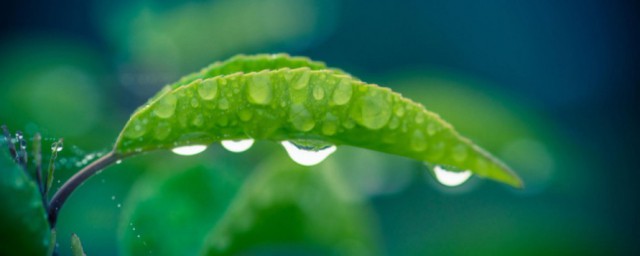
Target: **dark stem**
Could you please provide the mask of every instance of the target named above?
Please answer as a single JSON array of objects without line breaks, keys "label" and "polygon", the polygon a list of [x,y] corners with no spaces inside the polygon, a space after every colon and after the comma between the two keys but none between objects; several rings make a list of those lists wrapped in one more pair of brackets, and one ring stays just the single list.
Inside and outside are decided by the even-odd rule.
[{"label": "dark stem", "polygon": [[85,180],[119,160],[121,158],[113,152],[109,152],[109,153],[96,160],[79,171],[63,184],[61,188],[55,193],[50,202],[48,209],[48,216],[50,227],[51,229],[55,228],[58,213],[61,208],[67,199],[75,189],[81,185]]}]

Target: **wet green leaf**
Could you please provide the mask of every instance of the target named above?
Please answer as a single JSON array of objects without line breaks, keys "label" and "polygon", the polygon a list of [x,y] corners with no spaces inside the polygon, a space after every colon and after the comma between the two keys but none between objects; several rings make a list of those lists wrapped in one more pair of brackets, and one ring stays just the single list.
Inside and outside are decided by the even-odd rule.
[{"label": "wet green leaf", "polygon": [[469,170],[479,176],[493,179],[517,187],[523,186],[521,180],[504,164],[460,134],[448,123],[422,106],[387,88],[365,83],[341,72],[331,69],[314,69],[323,67],[304,59],[296,64],[286,54],[265,58],[263,54],[256,57],[242,56],[233,58],[226,63],[215,64],[199,73],[190,75],[173,85],[167,87],[134,113],[118,138],[115,148],[116,154],[129,155],[159,149],[167,149],[190,145],[206,145],[222,140],[256,139],[277,141],[294,140],[315,140],[336,145],[349,145],[404,156],[436,165],[446,166],[455,171]]},{"label": "wet green leaf", "polygon": [[71,244],[72,252],[74,256],[84,256],[87,254],[85,254],[83,249],[82,244],[79,238],[76,234],[72,234],[71,239]]},{"label": "wet green leaf", "polygon": [[8,153],[5,143],[0,140],[0,195],[2,195],[2,199],[0,199],[0,226],[2,230],[2,239],[0,239],[0,250],[1,254],[12,255],[44,255],[48,250],[50,232],[48,223],[39,190],[33,180],[28,177],[23,169],[13,162]]},{"label": "wet green leaf", "polygon": [[270,158],[256,170],[243,187],[224,216],[210,233],[202,253],[206,255],[250,255],[264,253],[276,255],[368,255],[376,255],[378,251],[368,210],[361,203],[349,200],[348,191],[340,178],[335,176],[331,170],[336,168],[329,163],[309,168],[300,166],[288,161],[281,161],[287,157],[280,153]]},{"label": "wet green leaf", "polygon": [[186,168],[183,172],[177,169],[155,171],[142,178],[134,185],[128,198],[124,204],[123,214],[120,220],[119,230],[120,250],[123,255],[195,255],[203,243],[203,239],[208,231],[220,217],[230,202],[238,186],[239,181],[229,174],[234,173],[219,165],[207,166],[198,165]]}]

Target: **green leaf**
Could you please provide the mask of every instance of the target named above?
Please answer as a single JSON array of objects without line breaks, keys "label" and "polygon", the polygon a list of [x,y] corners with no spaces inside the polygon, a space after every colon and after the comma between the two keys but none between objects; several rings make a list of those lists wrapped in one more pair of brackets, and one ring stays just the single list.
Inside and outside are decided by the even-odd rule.
[{"label": "green leaf", "polygon": [[335,176],[335,167],[328,163],[309,168],[300,166],[288,161],[281,161],[286,157],[280,152],[259,167],[244,185],[227,212],[211,232],[202,253],[206,255],[251,255],[268,252],[277,255],[288,255],[292,253],[304,255],[376,255],[378,251],[374,238],[368,209],[359,202],[347,200],[352,196],[347,196],[348,191],[341,182],[340,178]]},{"label": "green leaf", "polygon": [[[162,91],[134,113],[117,140],[114,151],[122,156],[160,149],[191,145],[205,145],[222,140],[256,139],[277,141],[292,140],[315,140],[338,145],[350,145],[407,157],[437,165],[443,165],[455,171],[469,170],[478,175],[506,183],[515,187],[522,187],[522,182],[507,166],[457,132],[436,114],[425,109],[423,105],[414,102],[386,88],[364,82],[335,70],[324,69],[314,70],[321,67],[302,60],[299,65],[286,66],[290,61],[267,61],[260,55],[254,58],[245,56],[233,58],[227,63],[216,64],[200,73],[188,77]],[[284,60],[292,58],[282,54]],[[255,66],[249,65],[255,61]]]},{"label": "green leaf", "polygon": [[87,254],[85,254],[80,240],[78,236],[74,233],[71,237],[71,244],[72,252],[74,256],[84,256]]},{"label": "green leaf", "polygon": [[7,148],[5,142],[0,142],[0,195],[2,195],[2,199],[0,199],[0,226],[2,230],[2,239],[0,239],[0,253],[8,255],[44,255],[47,251],[50,240],[50,231],[48,223],[40,194],[36,184],[26,174],[26,172],[13,161],[8,154]]},{"label": "green leaf", "polygon": [[220,165],[204,166],[200,164],[189,167],[180,172],[177,168],[168,167],[164,170],[156,170],[141,178],[134,186],[125,203],[119,227],[120,252],[124,255],[147,255],[151,253],[155,255],[196,255],[203,242],[203,238],[222,214],[230,202],[239,185],[239,180],[230,175],[235,173]]}]

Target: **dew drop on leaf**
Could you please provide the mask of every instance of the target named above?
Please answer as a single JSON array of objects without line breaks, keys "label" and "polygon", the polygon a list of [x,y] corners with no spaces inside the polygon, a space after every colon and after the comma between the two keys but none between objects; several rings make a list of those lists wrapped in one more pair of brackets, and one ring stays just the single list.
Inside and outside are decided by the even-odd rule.
[{"label": "dew drop on leaf", "polygon": [[253,103],[257,104],[262,105],[268,104],[272,98],[272,91],[270,79],[269,75],[266,73],[258,73],[253,77],[252,82],[250,82],[248,86],[249,100]]},{"label": "dew drop on leaf", "polygon": [[335,90],[334,89],[332,100],[334,104],[339,105],[343,105],[347,103],[348,103],[351,98],[352,94],[352,88],[351,83],[349,79],[343,79],[338,84]]},{"label": "dew drop on leaf", "polygon": [[207,149],[207,146],[203,145],[190,145],[192,146],[187,146],[177,147],[172,149],[172,152],[176,154],[181,155],[187,156],[199,154]]},{"label": "dew drop on leaf", "polygon": [[422,151],[426,149],[427,147],[427,142],[424,135],[420,130],[416,130],[412,135],[410,144],[412,149],[415,151]]},{"label": "dew drop on leaf", "polygon": [[470,178],[472,174],[470,170],[459,171],[459,172],[446,169],[444,166],[436,165],[433,169],[433,174],[438,182],[443,185],[450,187],[454,187],[462,184]]},{"label": "dew drop on leaf", "polygon": [[174,114],[176,107],[177,103],[177,99],[175,95],[173,94],[167,94],[159,101],[155,107],[154,112],[157,116],[161,118],[165,118],[165,119],[170,117]]},{"label": "dew drop on leaf", "polygon": [[336,151],[336,145],[330,145],[320,148],[309,147],[304,145],[299,144],[289,141],[283,141],[281,143],[285,149],[292,160],[301,165],[306,166],[311,166],[316,165],[320,163],[330,155]]},{"label": "dew drop on leaf", "polygon": [[314,87],[313,91],[313,95],[314,99],[318,100],[322,100],[324,97],[325,92],[322,86],[318,85]]},{"label": "dew drop on leaf", "polygon": [[305,132],[312,130],[315,126],[315,122],[311,113],[307,110],[305,106],[301,104],[293,104],[291,107],[290,114],[289,118],[295,129]]},{"label": "dew drop on leaf", "polygon": [[254,140],[252,139],[248,139],[244,140],[225,140],[221,141],[221,145],[226,149],[229,151],[237,153],[243,152],[247,150],[253,146]]},{"label": "dew drop on leaf", "polygon": [[210,100],[215,98],[217,94],[218,88],[218,84],[216,80],[214,79],[208,79],[204,81],[198,86],[198,93],[202,99],[206,100]]}]

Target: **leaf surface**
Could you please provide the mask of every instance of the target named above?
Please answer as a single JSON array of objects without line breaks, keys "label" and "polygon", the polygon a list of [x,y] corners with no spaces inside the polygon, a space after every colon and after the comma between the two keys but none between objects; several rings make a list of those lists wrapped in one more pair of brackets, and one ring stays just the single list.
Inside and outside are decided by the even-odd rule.
[{"label": "leaf surface", "polygon": [[286,55],[265,59],[259,55],[255,58],[244,56],[233,58],[227,62],[215,64],[199,73],[187,77],[162,91],[134,113],[117,140],[114,152],[124,156],[153,150],[166,149],[190,145],[206,145],[223,140],[255,139],[276,141],[295,140],[310,140],[337,145],[349,145],[407,157],[435,165],[442,165],[458,171],[469,170],[479,176],[496,180],[520,188],[523,183],[508,167],[481,148],[459,134],[451,125],[423,106],[387,88],[363,82],[339,71],[324,69],[322,65],[307,60],[296,62]]}]

